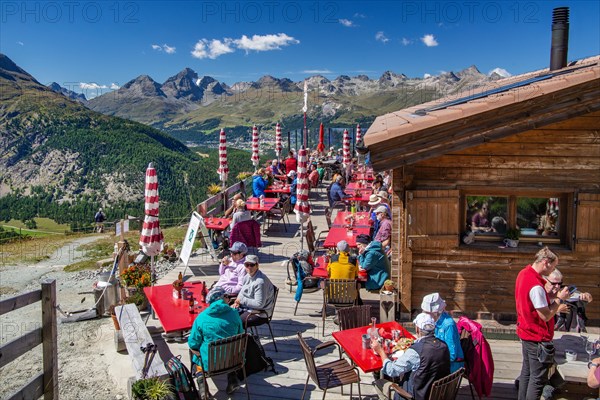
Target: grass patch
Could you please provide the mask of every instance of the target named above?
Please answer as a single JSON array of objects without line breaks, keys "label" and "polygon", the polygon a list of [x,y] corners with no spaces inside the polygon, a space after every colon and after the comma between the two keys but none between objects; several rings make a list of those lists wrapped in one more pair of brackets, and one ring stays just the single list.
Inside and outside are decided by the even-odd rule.
[{"label": "grass patch", "polygon": [[65,266],[64,269],[65,272],[76,272],[84,270],[94,270],[98,268],[98,266],[97,261],[93,260],[86,260],[82,261]]},{"label": "grass patch", "polygon": [[13,226],[15,225],[0,225],[7,231],[14,231],[24,235],[27,235],[33,238],[41,237],[45,237],[55,235],[54,233],[45,232],[41,232],[37,230],[32,230],[24,228]]},{"label": "grass patch", "polygon": [[42,237],[36,237],[29,240],[25,240],[8,243],[0,243],[0,265],[15,264],[32,264],[47,259],[59,248],[72,241],[82,235],[49,235]]}]

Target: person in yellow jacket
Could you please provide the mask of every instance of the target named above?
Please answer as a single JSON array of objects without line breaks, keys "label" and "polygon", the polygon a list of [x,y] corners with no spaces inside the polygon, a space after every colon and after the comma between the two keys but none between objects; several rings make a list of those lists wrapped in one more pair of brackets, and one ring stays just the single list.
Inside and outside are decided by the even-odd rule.
[{"label": "person in yellow jacket", "polygon": [[350,247],[346,241],[340,241],[337,246],[339,254],[333,255],[327,267],[329,278],[332,279],[357,279],[358,275],[357,259],[349,254]]}]

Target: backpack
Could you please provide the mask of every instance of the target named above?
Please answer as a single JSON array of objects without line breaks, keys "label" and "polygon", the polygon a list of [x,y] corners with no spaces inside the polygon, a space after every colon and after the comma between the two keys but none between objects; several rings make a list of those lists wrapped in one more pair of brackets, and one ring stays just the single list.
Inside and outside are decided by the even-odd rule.
[{"label": "backpack", "polygon": [[165,364],[165,367],[169,374],[174,391],[178,394],[178,399],[189,400],[200,398],[199,397],[197,390],[191,374],[187,367],[181,362],[181,355],[171,357]]},{"label": "backpack", "polygon": [[[257,335],[248,334],[248,336],[245,359],[245,365],[244,369],[247,377],[258,372],[270,370],[275,374],[277,373],[274,362],[271,358],[266,356],[264,349]],[[237,377],[241,380],[245,379],[243,372],[241,369],[237,371]]]}]

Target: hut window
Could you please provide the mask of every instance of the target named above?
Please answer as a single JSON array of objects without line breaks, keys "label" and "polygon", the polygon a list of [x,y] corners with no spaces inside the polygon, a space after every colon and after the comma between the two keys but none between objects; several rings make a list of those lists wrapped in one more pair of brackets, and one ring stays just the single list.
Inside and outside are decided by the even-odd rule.
[{"label": "hut window", "polygon": [[502,237],[507,228],[508,210],[508,197],[494,196],[466,196],[466,207],[467,213],[466,226],[466,230],[474,232],[478,236]]},{"label": "hut window", "polygon": [[558,237],[560,228],[559,217],[560,203],[559,198],[545,198],[523,197],[517,197],[517,226],[520,228],[522,236],[539,236]]}]

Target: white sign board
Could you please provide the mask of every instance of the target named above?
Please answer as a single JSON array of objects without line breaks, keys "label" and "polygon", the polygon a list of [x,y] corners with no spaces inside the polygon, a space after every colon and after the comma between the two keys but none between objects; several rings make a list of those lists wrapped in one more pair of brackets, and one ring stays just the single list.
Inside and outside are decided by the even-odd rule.
[{"label": "white sign board", "polygon": [[193,212],[186,235],[183,242],[182,249],[180,253],[180,258],[185,265],[187,266],[191,255],[194,242],[199,229],[200,224],[203,220],[202,216],[195,212]]},{"label": "white sign board", "polygon": [[[129,220],[121,220],[120,222],[115,225],[116,229],[116,231],[115,235],[118,236],[127,232],[129,232]],[[122,231],[121,233],[121,229],[122,227]]]}]

